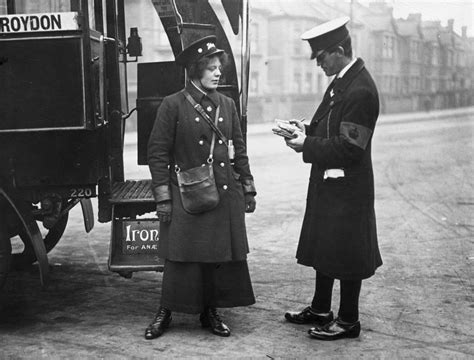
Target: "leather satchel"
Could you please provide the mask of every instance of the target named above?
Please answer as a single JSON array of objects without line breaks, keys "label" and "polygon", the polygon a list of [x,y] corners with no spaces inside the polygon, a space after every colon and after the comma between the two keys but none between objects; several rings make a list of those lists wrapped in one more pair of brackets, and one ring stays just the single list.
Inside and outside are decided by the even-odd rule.
[{"label": "leather satchel", "polygon": [[[206,164],[183,171],[176,164],[175,167],[182,206],[187,213],[194,214],[199,214],[216,208],[219,202],[219,195],[215,180],[213,169],[213,153],[215,142],[216,132],[213,130],[209,156]],[[217,107],[215,121],[217,122],[219,115],[219,107]]]},{"label": "leather satchel", "polygon": [[212,162],[202,166],[196,167],[183,171],[177,172],[177,178],[182,205],[185,211],[191,214],[197,214],[212,210],[219,204],[219,195],[216,184],[214,175]]}]

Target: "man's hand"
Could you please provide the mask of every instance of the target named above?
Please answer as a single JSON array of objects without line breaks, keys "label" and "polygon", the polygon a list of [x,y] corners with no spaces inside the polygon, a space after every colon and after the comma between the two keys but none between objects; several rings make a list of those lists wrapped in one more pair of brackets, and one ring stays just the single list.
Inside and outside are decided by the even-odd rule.
[{"label": "man's hand", "polygon": [[289,120],[289,123],[296,126],[298,129],[300,131],[304,133],[305,133],[305,126],[303,122],[304,120],[304,118],[300,120],[294,119]]},{"label": "man's hand", "polygon": [[156,213],[158,218],[160,222],[165,222],[163,223],[170,222],[171,220],[172,206],[172,202],[168,200],[169,201],[164,201],[156,204]]},{"label": "man's hand", "polygon": [[296,137],[291,139],[285,139],[286,144],[291,148],[297,152],[301,152],[303,151],[303,147],[306,136],[303,132],[297,131],[295,131]]},{"label": "man's hand", "polygon": [[255,211],[256,205],[255,197],[251,194],[245,194],[245,212],[248,213],[252,213]]}]

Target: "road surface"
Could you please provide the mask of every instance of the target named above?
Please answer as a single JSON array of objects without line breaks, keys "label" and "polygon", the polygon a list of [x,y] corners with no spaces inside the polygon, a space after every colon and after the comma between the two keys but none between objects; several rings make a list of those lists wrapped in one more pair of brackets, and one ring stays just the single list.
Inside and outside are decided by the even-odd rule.
[{"label": "road surface", "polygon": [[[327,343],[310,339],[306,333],[308,327],[286,323],[282,315],[287,310],[302,309],[311,302],[314,284],[314,270],[297,265],[294,258],[303,214],[310,166],[302,163],[301,156],[285,146],[281,139],[272,135],[268,125],[268,133],[255,133],[249,128],[248,151],[258,191],[256,212],[247,216],[248,233],[251,252],[248,260],[257,301],[253,307],[222,310],[222,315],[233,332],[231,338],[219,338],[200,328],[197,316],[175,314],[171,328],[160,339],[145,341],[142,333],[158,307],[162,274],[149,272],[135,273],[132,279],[125,279],[107,270],[110,224],[98,224],[89,235],[84,232],[79,208],[73,209],[64,237],[50,254],[52,283],[47,289],[40,289],[37,266],[10,275],[0,299],[0,358],[104,358],[109,359],[191,357],[322,358],[441,358],[474,358],[474,298],[473,294],[474,264],[474,212],[473,147],[474,115],[416,121],[381,122],[376,129],[373,142],[373,153],[376,188],[376,208],[379,242],[384,264],[373,277],[363,282],[360,305],[362,330],[360,338]],[[128,180],[149,177],[147,167],[136,167],[134,146],[127,146],[125,157]],[[333,310],[337,311],[339,289],[335,286]]]}]

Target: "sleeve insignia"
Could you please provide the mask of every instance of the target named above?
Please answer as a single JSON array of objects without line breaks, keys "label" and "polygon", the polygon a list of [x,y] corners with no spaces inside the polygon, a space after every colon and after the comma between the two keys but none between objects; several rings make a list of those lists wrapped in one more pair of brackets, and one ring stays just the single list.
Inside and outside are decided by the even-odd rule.
[{"label": "sleeve insignia", "polygon": [[352,127],[354,128],[350,129],[348,133],[350,138],[354,139],[354,141],[355,139],[356,141],[359,136],[359,132],[357,128],[356,127]]},{"label": "sleeve insignia", "polygon": [[372,135],[373,131],[369,128],[365,126],[358,124],[350,122],[340,122],[340,134],[350,143],[364,150],[366,147]]}]

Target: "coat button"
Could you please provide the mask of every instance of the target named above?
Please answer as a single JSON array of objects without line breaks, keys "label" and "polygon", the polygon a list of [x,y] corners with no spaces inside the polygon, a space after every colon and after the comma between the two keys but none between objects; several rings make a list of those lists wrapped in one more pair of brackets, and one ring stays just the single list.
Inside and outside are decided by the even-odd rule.
[{"label": "coat button", "polygon": [[221,144],[224,142],[221,140],[219,140],[218,143]]},{"label": "coat button", "polygon": [[199,117],[196,117],[195,120],[197,122],[201,121],[200,120]]},{"label": "coat button", "polygon": [[203,145],[204,143],[204,141],[203,140],[199,140],[199,145]]},{"label": "coat button", "polygon": [[223,189],[226,190],[227,190],[228,186],[227,185],[223,185]]},{"label": "coat button", "polygon": [[224,161],[223,163],[222,161],[220,164],[221,167],[224,167],[225,165]]},{"label": "coat button", "polygon": [[223,122],[223,118],[221,117],[219,117],[218,121],[221,122]]},{"label": "coat button", "polygon": [[212,107],[210,106],[209,106],[205,109],[209,112],[213,111],[212,110]]}]

